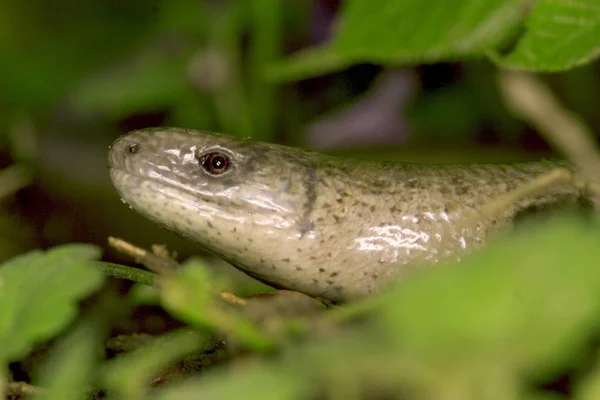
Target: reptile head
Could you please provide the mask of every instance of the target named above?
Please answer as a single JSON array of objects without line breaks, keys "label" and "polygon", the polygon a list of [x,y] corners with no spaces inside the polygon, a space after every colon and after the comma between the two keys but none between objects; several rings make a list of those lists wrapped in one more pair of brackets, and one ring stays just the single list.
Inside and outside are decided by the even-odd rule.
[{"label": "reptile head", "polygon": [[295,152],[292,148],[237,139],[221,134],[173,128],[152,128],[132,132],[118,138],[111,147],[108,160],[112,181],[123,200],[132,208],[157,223],[185,237],[191,238],[230,261],[243,265],[251,259],[265,259],[265,254],[273,250],[269,238],[279,238],[283,235],[301,237],[311,231],[311,225],[306,218],[314,201],[312,185],[316,179],[315,162],[304,152]]}]

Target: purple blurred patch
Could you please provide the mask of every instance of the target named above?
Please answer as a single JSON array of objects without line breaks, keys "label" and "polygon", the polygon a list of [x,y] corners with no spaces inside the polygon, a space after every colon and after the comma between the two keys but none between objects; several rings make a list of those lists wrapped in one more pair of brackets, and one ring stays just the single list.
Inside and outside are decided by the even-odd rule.
[{"label": "purple blurred patch", "polygon": [[309,36],[311,45],[317,45],[325,42],[331,37],[333,23],[337,11],[340,5],[340,0],[314,0],[312,10]]},{"label": "purple blurred patch", "polygon": [[354,103],[338,111],[328,114],[309,125],[306,130],[306,140],[311,147],[320,150],[325,150],[343,147],[349,147],[369,145],[394,144],[403,142],[408,136],[408,124],[403,115],[403,109],[415,91],[416,79],[411,71],[403,69],[391,69],[383,72],[373,85],[371,89]]}]

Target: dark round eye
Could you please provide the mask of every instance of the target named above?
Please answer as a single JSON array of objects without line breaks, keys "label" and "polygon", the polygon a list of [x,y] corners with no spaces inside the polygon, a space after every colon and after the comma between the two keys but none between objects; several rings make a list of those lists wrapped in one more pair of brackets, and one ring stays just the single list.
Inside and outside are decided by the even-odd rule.
[{"label": "dark round eye", "polygon": [[230,158],[226,155],[222,153],[216,152],[212,152],[214,153],[209,153],[201,157],[200,162],[205,171],[211,174],[216,175],[222,174],[228,170],[230,166]]},{"label": "dark round eye", "polygon": [[127,146],[127,149],[128,153],[133,154],[137,153],[139,151],[140,147],[141,146],[137,143],[134,143]]}]

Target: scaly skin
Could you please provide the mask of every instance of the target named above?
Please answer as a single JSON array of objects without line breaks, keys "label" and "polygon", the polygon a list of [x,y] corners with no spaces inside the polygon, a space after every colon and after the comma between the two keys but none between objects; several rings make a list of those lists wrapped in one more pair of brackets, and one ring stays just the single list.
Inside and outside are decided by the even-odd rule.
[{"label": "scaly skin", "polygon": [[[572,185],[562,184],[516,202],[493,219],[479,220],[476,226],[464,226],[465,219],[477,215],[478,209],[504,193],[559,165],[553,162],[493,165],[438,166],[359,161],[334,157],[290,147],[235,139],[226,135],[173,128],[153,128],[133,132],[121,137],[112,145],[109,155],[110,174],[114,184],[123,199],[135,210],[164,227],[196,242],[252,276],[276,286],[335,301],[344,301],[359,298],[381,289],[413,268],[459,258],[466,252],[485,244],[489,237],[511,226],[515,217],[524,210],[560,201],[572,202],[582,197],[582,193]],[[229,170],[221,175],[209,175],[198,162],[199,156],[213,150],[228,154],[232,160]],[[129,150],[135,142],[135,153]]]}]

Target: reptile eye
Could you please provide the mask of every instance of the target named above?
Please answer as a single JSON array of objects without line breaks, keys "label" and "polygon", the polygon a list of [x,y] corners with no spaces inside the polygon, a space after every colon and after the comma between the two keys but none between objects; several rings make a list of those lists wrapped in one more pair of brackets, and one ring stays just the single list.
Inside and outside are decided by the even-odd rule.
[{"label": "reptile eye", "polygon": [[200,162],[205,171],[213,175],[219,175],[225,172],[229,169],[230,165],[230,158],[226,155],[222,153],[216,152],[212,152],[214,153],[209,153],[201,157]]}]

